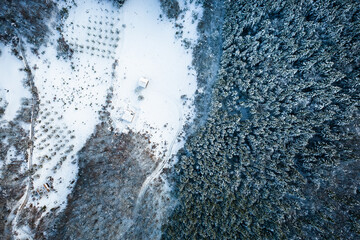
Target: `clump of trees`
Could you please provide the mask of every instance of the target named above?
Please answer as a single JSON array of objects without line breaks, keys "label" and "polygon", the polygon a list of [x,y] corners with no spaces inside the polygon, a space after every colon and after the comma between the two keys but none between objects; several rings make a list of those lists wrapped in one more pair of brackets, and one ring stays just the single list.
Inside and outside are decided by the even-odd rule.
[{"label": "clump of trees", "polygon": [[119,7],[120,7],[124,4],[125,0],[113,0],[114,3]]},{"label": "clump of trees", "polygon": [[15,37],[22,37],[32,44],[36,47],[39,47],[44,41],[47,37],[48,29],[48,21],[51,17],[55,4],[51,1],[36,0],[20,1],[13,1],[5,0],[0,2],[0,42],[9,43]]},{"label": "clump of trees", "polygon": [[176,20],[180,14],[181,11],[180,8],[179,4],[177,0],[160,0],[161,7],[163,11],[169,19],[174,19]]},{"label": "clump of trees", "polygon": [[74,50],[70,48],[70,47],[66,41],[65,40],[63,36],[61,36],[57,41],[57,47],[58,59],[60,56],[64,58],[64,59],[68,59],[72,57]]},{"label": "clump of trees", "polygon": [[[193,49],[193,66],[197,74],[197,88],[203,90],[201,91],[197,90],[195,95],[196,111],[196,117],[193,126],[203,125],[208,115],[212,94],[212,88],[217,79],[217,73],[219,68],[221,55],[222,55],[222,29],[224,10],[223,4],[221,1],[209,0],[207,1],[203,1],[203,15],[198,24],[197,29],[199,36],[196,44]],[[200,0],[198,4],[201,4]],[[188,132],[194,131],[192,130]]]},{"label": "clump of trees", "polygon": [[[27,162],[22,160],[27,158],[28,140],[28,132],[22,128],[23,122],[19,121],[11,121],[6,124],[2,124],[0,128],[0,211],[0,237],[3,239],[10,239],[13,233],[9,230],[12,222],[8,221],[11,211],[24,193],[25,190],[26,180],[29,173],[25,171]],[[18,158],[7,161],[8,152],[12,147],[15,148],[16,155],[20,157]]]},{"label": "clump of trees", "polygon": [[3,95],[0,95],[0,118],[4,115],[6,108],[8,105],[8,103]]},{"label": "clump of trees", "polygon": [[163,227],[163,239],[308,239],[312,238],[327,239],[360,239],[359,185],[360,175],[360,113],[359,109],[360,89],[360,27],[360,3],[354,0],[336,1],[237,1],[225,1],[225,19],[223,27],[223,50],[217,82],[213,88],[211,109],[207,121],[187,142],[174,169],[175,186],[174,194],[180,201],[168,224]]},{"label": "clump of trees", "polygon": [[[68,199],[67,208],[58,217],[50,216],[42,221],[36,231],[35,239],[147,239],[143,237],[137,238],[133,235],[150,235],[153,228],[143,228],[141,232],[129,232],[132,220],[136,226],[155,225],[155,219],[139,217],[135,219],[133,213],[138,192],[146,178],[156,167],[153,157],[147,149],[148,140],[146,136],[138,133],[131,132],[124,134],[115,133],[111,125],[103,120],[96,128],[94,133],[88,140],[82,150],[78,154],[79,171],[74,189]],[[150,208],[144,214],[155,214],[154,210]]]}]

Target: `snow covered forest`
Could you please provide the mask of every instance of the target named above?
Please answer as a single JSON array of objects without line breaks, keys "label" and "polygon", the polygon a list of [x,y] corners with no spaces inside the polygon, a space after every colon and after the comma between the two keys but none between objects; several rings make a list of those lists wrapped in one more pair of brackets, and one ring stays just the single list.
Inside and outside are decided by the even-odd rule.
[{"label": "snow covered forest", "polygon": [[360,2],[355,0],[312,1],[308,0],[95,0],[2,0],[0,7],[0,239],[360,239]]}]

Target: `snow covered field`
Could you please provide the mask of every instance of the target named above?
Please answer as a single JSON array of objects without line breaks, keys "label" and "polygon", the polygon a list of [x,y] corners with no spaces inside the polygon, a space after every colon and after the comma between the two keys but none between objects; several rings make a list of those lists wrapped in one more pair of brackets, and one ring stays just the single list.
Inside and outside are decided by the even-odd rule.
[{"label": "snow covered field", "polygon": [[[65,23],[64,34],[65,41],[75,50],[71,60],[57,57],[56,42],[60,34],[54,31],[54,36],[48,45],[41,50],[44,54],[37,56],[33,55],[30,59],[31,64],[36,65],[35,76],[35,84],[38,88],[40,100],[40,112],[35,129],[35,139],[33,159],[33,163],[38,169],[34,175],[34,190],[43,189],[43,184],[50,184],[54,188],[44,196],[32,198],[31,203],[39,207],[46,206],[47,210],[59,206],[63,209],[66,203],[66,199],[75,181],[78,172],[76,154],[84,145],[86,141],[93,132],[96,125],[100,122],[98,113],[105,102],[107,91],[112,84],[112,74],[111,76],[114,53],[98,51],[99,47],[103,46],[103,42],[92,42],[93,36],[88,35],[92,30],[93,26],[98,26],[93,19],[110,18],[109,22],[116,24],[115,18],[120,14],[111,4],[86,1],[77,3],[77,7],[73,7],[69,12],[69,17]],[[106,42],[108,47],[113,43]],[[105,11],[107,9],[113,13]]]},{"label": "snow covered field", "polygon": [[[121,130],[127,127],[139,132],[150,133],[152,141],[158,144],[157,157],[167,148],[182,127],[187,116],[191,117],[193,112],[192,97],[196,89],[196,83],[195,72],[191,66],[192,59],[191,50],[186,50],[181,39],[176,39],[175,33],[179,30],[174,27],[174,21],[169,21],[161,11],[159,1],[155,0],[135,0],[124,3],[123,10],[124,37],[121,48],[117,48],[117,53],[119,65],[114,83],[114,97],[111,115],[117,128]],[[188,6],[184,4],[183,8],[189,8],[185,15],[183,20],[178,20],[184,24],[184,30],[188,40],[194,43],[196,39],[196,28],[197,22],[192,23],[192,12],[201,12],[193,6]],[[121,121],[121,117],[126,108],[135,112],[135,121],[131,124]],[[138,81],[142,76],[150,80],[147,88],[137,91]],[[180,97],[184,95],[190,99],[185,103]],[[162,18],[158,17],[162,14]]]},{"label": "snow covered field", "polygon": [[[152,150],[160,162],[168,158],[184,144],[182,128],[186,122],[192,120],[194,111],[193,99],[196,88],[196,74],[192,67],[192,53],[191,46],[196,43],[197,35],[196,31],[197,19],[201,19],[202,9],[189,1],[182,1],[180,5],[182,12],[177,20],[169,20],[162,11],[158,0],[127,0],[120,10],[109,2],[90,0],[78,0],[73,4],[59,3],[60,8],[67,8],[69,15],[64,24],[62,32],[53,29],[53,33],[48,43],[39,50],[39,54],[32,54],[28,48],[26,54],[34,76],[34,82],[39,94],[40,110],[36,121],[32,162],[35,172],[32,177],[33,187],[27,204],[45,209],[44,214],[58,206],[60,211],[65,208],[68,195],[75,183],[78,170],[76,154],[84,145],[93,132],[96,125],[100,123],[99,112],[106,105],[115,130],[120,133],[130,130],[148,135],[151,143],[157,147]],[[30,97],[30,93],[25,91],[21,81],[26,75],[18,70],[23,64],[10,54],[7,47],[0,46],[3,52],[0,58],[0,97],[4,98],[8,104],[4,118],[8,121],[15,117],[21,97]],[[57,47],[61,37],[73,50],[72,58],[68,59],[58,56]],[[139,87],[139,80],[142,76],[150,81],[146,88]],[[124,121],[124,114],[129,111],[135,114],[132,122]],[[112,91],[111,103],[106,104],[106,97]]]},{"label": "snow covered field", "polygon": [[4,107],[6,106],[5,110],[4,115],[0,120],[10,121],[14,119],[18,110],[20,110],[21,102],[21,98],[30,97],[30,92],[23,86],[23,82],[26,78],[26,74],[24,71],[20,71],[21,67],[23,69],[24,67],[21,61],[11,54],[11,50],[9,46],[4,46],[0,44],[0,49],[2,53],[0,57],[0,107]]}]

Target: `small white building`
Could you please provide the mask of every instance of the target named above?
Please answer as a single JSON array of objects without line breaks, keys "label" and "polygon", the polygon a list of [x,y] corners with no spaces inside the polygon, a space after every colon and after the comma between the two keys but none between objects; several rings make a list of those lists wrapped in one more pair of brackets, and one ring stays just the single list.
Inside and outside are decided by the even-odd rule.
[{"label": "small white building", "polygon": [[134,112],[130,110],[126,110],[122,117],[122,120],[132,123],[131,122],[134,120],[135,114]]},{"label": "small white building", "polygon": [[138,85],[143,88],[146,88],[148,86],[149,80],[147,78],[141,77],[138,82]]}]

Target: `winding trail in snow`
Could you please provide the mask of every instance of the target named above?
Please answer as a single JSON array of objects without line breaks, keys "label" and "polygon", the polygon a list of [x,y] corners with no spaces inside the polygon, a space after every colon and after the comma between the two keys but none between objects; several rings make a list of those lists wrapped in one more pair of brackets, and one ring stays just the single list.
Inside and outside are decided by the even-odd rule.
[{"label": "winding trail in snow", "polygon": [[[34,80],[33,82],[34,77],[31,71],[31,69],[26,58],[24,47],[23,47],[21,38],[19,36],[19,47],[20,51],[27,74],[30,85],[32,95],[31,118],[30,131],[29,135],[28,150],[28,156],[27,163],[28,171],[30,171],[32,167],[32,161],[34,142],[34,138],[35,116],[35,107],[38,100],[38,95],[36,87],[34,85]],[[23,196],[15,206],[10,213],[8,219],[8,224],[12,224],[12,232],[15,232],[20,214],[26,205],[29,198],[31,185],[31,175],[29,174],[25,192]],[[28,239],[32,239],[31,234],[27,232],[24,229],[20,228],[16,231],[21,231],[24,236],[25,234]],[[8,229],[6,227],[5,232],[8,232]],[[16,211],[16,214],[13,213]],[[17,33],[17,29],[16,30]]]},{"label": "winding trail in snow", "polygon": [[137,214],[142,200],[146,192],[153,181],[160,176],[165,166],[168,164],[172,157],[174,145],[181,132],[183,128],[183,115],[180,107],[174,101],[174,105],[176,105],[178,109],[179,115],[178,129],[177,130],[172,141],[169,146],[167,150],[167,154],[163,159],[157,166],[153,172],[149,175],[147,177],[143,183],[140,189],[138,194],[133,212],[133,216],[136,217]]}]

